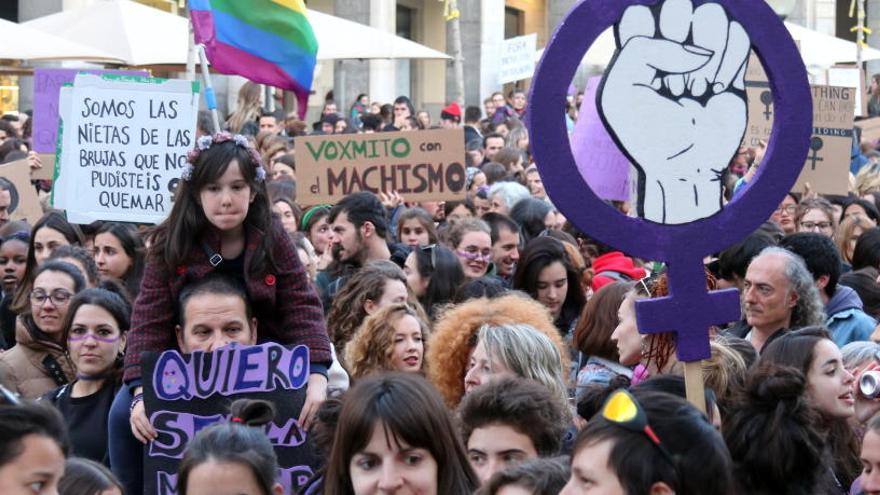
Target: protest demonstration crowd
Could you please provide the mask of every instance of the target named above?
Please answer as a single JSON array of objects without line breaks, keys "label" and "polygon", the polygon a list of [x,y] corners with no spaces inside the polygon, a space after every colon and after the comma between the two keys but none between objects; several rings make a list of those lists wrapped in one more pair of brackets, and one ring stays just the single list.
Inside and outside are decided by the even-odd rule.
[{"label": "protest demonstration crowd", "polygon": [[[263,86],[250,80],[239,89],[237,105],[224,117],[192,106],[192,128],[160,124],[187,117],[185,105],[200,89],[186,80],[176,101],[158,80],[74,75],[60,94],[58,152],[53,179],[15,180],[0,174],[0,495],[218,494],[227,495],[335,494],[627,495],[880,494],[880,140],[847,124],[847,194],[830,194],[822,183],[798,184],[771,213],[737,221],[761,226],[736,243],[703,258],[697,289],[738,294],[741,315],[709,327],[706,358],[683,359],[680,328],[647,328],[643,308],[673,298],[683,325],[701,301],[675,288],[669,260],[640,258],[590,234],[590,226],[571,221],[543,185],[555,168],[535,155],[534,95],[522,89],[497,91],[477,106],[449,102],[437,116],[416,107],[405,94],[389,102],[371,100],[367,93],[343,103],[328,93],[316,122],[307,122],[301,112],[265,108]],[[712,180],[721,192],[721,211],[751,193],[774,147],[762,138],[750,143],[739,131],[736,152]],[[0,118],[0,164],[20,163],[33,173],[54,167],[34,151],[34,117],[23,111]],[[610,214],[650,219],[650,189],[640,188],[630,200],[604,198]],[[573,91],[556,111],[572,137],[595,92]],[[602,119],[632,161],[642,161],[607,103]],[[880,74],[864,95],[867,117],[880,117]],[[685,209],[689,197],[663,196],[663,219]],[[141,88],[148,88],[151,128],[123,124],[141,120]],[[40,198],[42,210],[33,219],[20,216],[26,193]],[[139,146],[185,150],[179,154],[132,154]],[[123,105],[114,91],[127,86],[133,96]]]}]

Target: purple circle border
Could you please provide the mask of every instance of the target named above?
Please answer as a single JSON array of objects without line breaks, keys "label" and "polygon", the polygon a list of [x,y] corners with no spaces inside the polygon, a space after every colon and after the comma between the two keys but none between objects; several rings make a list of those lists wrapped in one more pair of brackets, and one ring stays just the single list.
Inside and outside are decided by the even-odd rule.
[{"label": "purple circle border", "polygon": [[618,21],[626,8],[632,5],[655,5],[657,0],[583,0],[570,10],[549,41],[533,76],[529,99],[528,122],[535,161],[541,173],[546,190],[554,203],[572,223],[592,237],[634,256],[654,260],[687,262],[721,250],[744,238],[767,220],[797,180],[807,156],[812,132],[812,98],[806,71],[796,46],[781,21],[764,0],[714,0],[744,27],[767,73],[773,95],[775,114],[767,153],[755,179],[744,192],[714,215],[685,224],[665,225],[625,216],[603,202],[592,190],[579,173],[571,149],[563,112],[567,90],[583,55],[603,31]]}]

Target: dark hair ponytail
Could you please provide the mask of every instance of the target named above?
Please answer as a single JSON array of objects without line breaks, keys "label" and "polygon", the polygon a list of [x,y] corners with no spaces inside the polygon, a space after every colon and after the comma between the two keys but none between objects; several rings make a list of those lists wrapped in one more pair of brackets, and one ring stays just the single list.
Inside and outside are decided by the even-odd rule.
[{"label": "dark hair ponytail", "polygon": [[823,452],[826,444],[816,426],[819,421],[818,414],[809,404],[805,396],[807,382],[803,374],[793,367],[764,363],[748,374],[744,388],[735,400],[740,406],[732,409],[724,419],[723,433],[734,464],[734,477],[743,493],[809,494],[816,493],[823,470]]},{"label": "dark hair ponytail", "polygon": [[274,419],[276,412],[272,403],[262,400],[239,399],[232,403],[230,410],[232,421],[247,426],[256,427],[260,427],[269,423]]},{"label": "dark hair ponytail", "polygon": [[263,400],[239,399],[232,403],[230,410],[231,414],[229,422],[215,424],[199,432],[186,448],[183,459],[178,469],[177,490],[178,495],[187,495],[188,476],[194,468],[208,461],[239,464],[249,468],[263,495],[272,495],[278,470],[277,458],[271,443],[261,428],[275,418],[275,410],[272,404]]}]

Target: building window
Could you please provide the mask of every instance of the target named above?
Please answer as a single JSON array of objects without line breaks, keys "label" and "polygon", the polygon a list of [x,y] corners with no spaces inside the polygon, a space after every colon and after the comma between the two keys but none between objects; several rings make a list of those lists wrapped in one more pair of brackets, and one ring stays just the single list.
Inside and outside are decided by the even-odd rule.
[{"label": "building window", "polygon": [[513,38],[524,34],[524,20],[525,16],[524,11],[510,7],[505,7],[505,14],[504,37],[506,39]]},{"label": "building window", "polygon": [[[399,4],[396,7],[396,35],[414,41],[415,34],[416,10]],[[413,98],[412,90],[413,66],[413,61],[409,59],[400,59],[396,61],[396,77],[395,86],[397,95],[404,95]]]}]

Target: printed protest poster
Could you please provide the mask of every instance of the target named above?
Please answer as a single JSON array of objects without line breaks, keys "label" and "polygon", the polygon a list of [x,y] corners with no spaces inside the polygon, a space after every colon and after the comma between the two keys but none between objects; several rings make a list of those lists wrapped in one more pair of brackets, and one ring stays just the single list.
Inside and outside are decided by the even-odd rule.
[{"label": "printed protest poster", "polygon": [[[853,133],[856,89],[845,87],[812,85],[814,121],[809,153],[802,172],[792,190],[803,190],[805,183],[809,182],[812,189],[822,194],[847,194],[849,185],[849,170]],[[746,81],[749,112],[747,128],[744,143],[755,148],[760,140],[769,141],[773,122],[773,101],[769,86],[763,87],[754,82]]]},{"label": "printed protest poster", "polygon": [[[31,177],[30,165],[27,159],[23,159],[6,164],[0,165],[0,176],[12,183],[12,188],[9,192],[9,208],[10,220],[23,220],[33,224],[42,216],[43,212],[37,193],[30,181]],[[8,194],[1,191],[0,194]]]},{"label": "printed protest poster", "polygon": [[502,40],[500,52],[499,86],[500,85],[525,79],[531,78],[535,68],[535,56],[537,41],[537,33],[533,33],[522,36]]},{"label": "printed protest poster", "polygon": [[596,195],[605,200],[616,200],[625,201],[630,199],[630,162],[619,148],[606,129],[599,115],[596,103],[596,94],[602,76],[595,76],[588,80],[584,97],[571,139],[572,152],[581,175]]},{"label": "printed protest poster", "polygon": [[412,132],[398,132],[297,137],[295,144],[297,167],[297,200],[304,205],[334,203],[346,195],[360,191],[368,191],[374,193],[396,191],[408,201],[464,200],[466,180],[463,129],[442,129]]},{"label": "printed protest poster", "polygon": [[144,495],[175,495],[177,469],[187,445],[201,429],[219,422],[230,422],[229,405],[237,399],[260,399],[272,402],[276,410],[275,420],[264,427],[267,436],[274,447],[280,467],[280,481],[287,493],[294,493],[311,478],[318,462],[305,431],[298,424],[297,419],[304,404],[309,373],[309,352],[306,346],[284,346],[274,343],[252,346],[227,346],[214,351],[185,354],[170,350],[160,353],[146,353],[144,359],[144,402],[148,417],[158,436],[145,448],[144,469]]},{"label": "printed protest poster", "polygon": [[33,142],[33,150],[39,153],[54,153],[56,148],[58,121],[59,123],[59,90],[66,83],[72,83],[78,73],[130,75],[137,76],[148,76],[149,74],[145,71],[101,70],[50,68],[36,68],[33,75],[34,91],[33,101],[34,105],[32,138]]},{"label": "printed protest poster", "polygon": [[199,100],[199,84],[193,81],[124,76],[78,74],[72,86],[62,87],[59,104],[61,137],[57,154],[52,205],[67,211],[68,220],[75,223],[89,223],[97,220],[157,223],[164,219],[172,206],[172,196],[186,161],[186,153],[193,147]]}]

